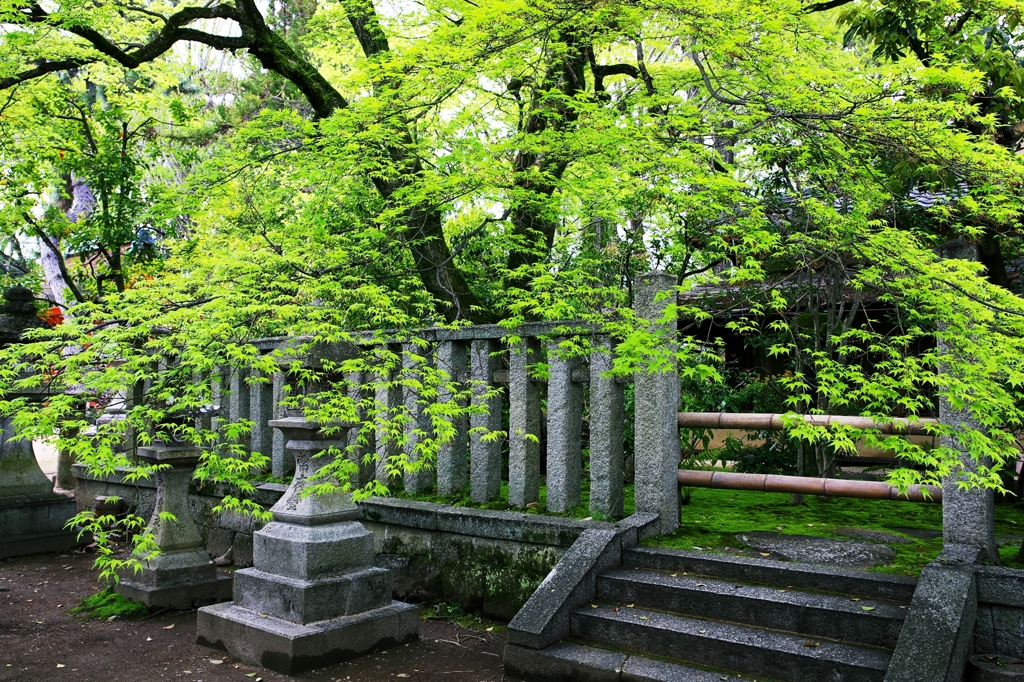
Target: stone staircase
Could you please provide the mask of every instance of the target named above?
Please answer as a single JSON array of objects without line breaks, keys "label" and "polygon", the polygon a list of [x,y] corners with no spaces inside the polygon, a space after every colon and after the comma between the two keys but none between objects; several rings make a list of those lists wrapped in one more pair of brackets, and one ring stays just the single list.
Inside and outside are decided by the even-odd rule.
[{"label": "stone staircase", "polygon": [[795,682],[882,682],[914,592],[915,581],[911,578],[766,560],[648,547],[636,547],[622,551],[622,566],[597,575],[595,600],[571,611],[571,637],[539,651],[518,647],[506,652],[506,672],[526,680],[598,680],[638,682],[686,682],[749,679]]}]

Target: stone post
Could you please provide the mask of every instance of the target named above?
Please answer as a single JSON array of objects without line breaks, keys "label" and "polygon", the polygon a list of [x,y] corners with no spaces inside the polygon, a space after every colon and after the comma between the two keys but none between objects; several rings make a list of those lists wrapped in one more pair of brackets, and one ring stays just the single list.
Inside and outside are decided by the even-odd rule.
[{"label": "stone post", "polygon": [[356,407],[357,417],[360,424],[348,431],[347,444],[349,451],[349,459],[358,467],[358,471],[351,480],[353,488],[363,487],[374,477],[375,467],[372,462],[368,464],[364,461],[367,454],[375,451],[375,438],[372,432],[363,444],[359,443],[362,427],[362,423],[366,418],[365,409],[360,405],[366,395],[363,385],[366,380],[366,375],[362,372],[351,372],[345,374],[348,397],[353,400]]},{"label": "stone post", "polygon": [[[149,607],[167,607],[181,609],[228,599],[231,595],[231,577],[217,575],[216,568],[210,559],[189,508],[189,488],[195,468],[203,452],[192,445],[154,445],[137,449],[137,458],[148,465],[168,465],[155,473],[156,493],[153,512],[146,530],[154,535],[159,554],[148,560],[138,556],[144,566],[141,573],[126,575],[116,586],[116,591],[127,598],[142,602]],[[161,519],[163,513],[173,514],[175,521]]]},{"label": "stone post", "polygon": [[500,349],[500,343],[494,339],[478,339],[471,342],[470,355],[473,403],[485,407],[487,412],[471,414],[470,457],[470,485],[472,502],[479,504],[489,502],[498,498],[501,492],[502,461],[501,452],[502,445],[501,440],[492,436],[485,440],[482,436],[502,430],[502,399],[500,394],[485,396],[493,384],[493,371],[498,368],[500,361],[495,355]]},{"label": "stone post", "polygon": [[254,534],[254,567],[235,572],[234,601],[199,609],[197,616],[197,640],[201,644],[222,650],[248,664],[258,665],[289,675],[415,640],[418,636],[419,617],[416,607],[392,600],[392,583],[389,571],[373,566],[373,535],[358,522],[359,511],[348,494],[303,495],[313,476],[330,458],[313,458],[330,447],[344,447],[348,433],[326,437],[317,423],[295,416],[271,422],[287,437],[287,449],[296,459],[294,482],[271,511],[275,519]]},{"label": "stone post", "polygon": [[[228,421],[234,423],[244,419],[251,419],[252,406],[250,386],[247,381],[250,375],[248,368],[240,367],[232,369],[227,377],[228,388],[227,405]],[[246,453],[251,452],[252,432],[248,435],[244,436],[241,440]]]},{"label": "stone post", "polygon": [[[450,420],[456,436],[451,441],[440,445],[438,453],[437,470],[437,491],[439,495],[449,496],[461,493],[467,484],[468,419],[464,413]],[[461,341],[440,341],[436,353],[437,367],[447,372],[450,377],[450,381],[459,386],[466,376],[468,366],[467,359],[467,345]],[[439,403],[454,402],[453,392],[443,386],[439,392]]]},{"label": "stone post", "polygon": [[[271,450],[272,474],[275,478],[284,478],[294,472],[294,459],[285,450],[285,440],[283,434],[277,430],[272,430]],[[281,404],[285,397],[286,375],[282,372],[276,372],[272,378],[272,418],[282,418],[285,410]]]},{"label": "stone post", "polygon": [[257,452],[270,459],[272,475],[278,475],[274,471],[274,451],[273,446],[274,430],[269,426],[268,422],[275,417],[274,388],[272,376],[268,382],[254,382],[249,385],[249,419],[254,423],[250,438],[250,452]]},{"label": "stone post", "polygon": [[[375,475],[376,479],[391,489],[397,487],[398,482],[395,477],[388,474],[387,467],[393,458],[399,454],[399,444],[394,434],[384,425],[395,417],[402,402],[402,387],[390,384],[394,380],[393,376],[382,376],[377,383],[375,400],[378,410],[383,413],[375,419],[378,425],[376,433],[376,452],[377,458]],[[392,353],[401,354],[400,346],[389,345],[386,350]]]},{"label": "stone post", "polygon": [[[634,380],[635,410],[635,512],[657,513],[660,517],[661,533],[671,533],[679,524],[680,514],[677,475],[681,454],[678,427],[680,388],[676,361],[673,357],[664,368],[641,368],[636,372]],[[643,275],[638,282],[635,295],[635,310],[638,317],[649,322],[651,330],[660,336],[663,350],[675,351],[677,321],[672,319],[664,323],[660,321],[666,309],[673,301],[670,293],[675,285],[675,278],[667,273],[655,271]]]},{"label": "stone post", "polygon": [[623,463],[624,395],[623,387],[614,377],[604,376],[613,369],[612,342],[609,337],[601,337],[596,342],[590,357],[590,482],[590,510],[592,515],[610,518],[620,518],[623,514],[623,486],[624,480]]},{"label": "stone post", "polygon": [[547,463],[546,472],[547,494],[546,507],[548,511],[559,513],[568,512],[581,503],[582,425],[583,389],[581,385],[573,381],[573,371],[579,369],[582,363],[580,358],[565,358],[560,355],[557,342],[550,342],[548,346],[548,364],[549,370],[547,416]]},{"label": "stone post", "polygon": [[512,507],[525,508],[529,503],[539,502],[540,467],[541,386],[529,377],[529,368],[540,359],[540,342],[535,338],[526,338],[510,350],[509,405],[509,502]]},{"label": "stone post", "polygon": [[[408,463],[420,462],[422,455],[419,449],[424,434],[431,434],[430,418],[425,412],[426,406],[418,392],[409,387],[405,387],[405,407],[409,418],[405,431],[406,438],[404,448]],[[412,494],[421,494],[430,492],[433,488],[434,480],[434,469],[428,463],[418,471],[405,471],[404,482],[405,491]],[[403,350],[403,370],[415,376],[417,369],[429,364],[429,350],[422,350],[414,344],[405,344]],[[426,353],[427,357],[420,356],[420,353]]]},{"label": "stone post", "polygon": [[[0,559],[44,552],[61,552],[80,544],[74,531],[65,529],[65,523],[76,514],[75,500],[53,492],[53,484],[41,470],[34,455],[31,441],[17,438],[12,415],[0,416]],[[22,287],[12,287],[5,292],[3,304],[0,308],[0,347],[19,343],[25,330],[43,325],[36,315],[32,292]],[[35,393],[17,393],[9,390],[3,397],[7,399],[26,397],[33,401],[41,398]]]},{"label": "stone post", "polygon": [[[942,424],[953,427],[959,435],[940,437],[940,445],[961,452],[960,461],[966,471],[959,475],[948,477],[943,480],[943,545],[967,545],[981,549],[983,561],[999,564],[999,554],[994,535],[994,495],[992,490],[975,488],[961,489],[956,483],[966,478],[966,472],[976,472],[980,463],[971,456],[966,445],[967,433],[972,430],[984,433],[984,427],[973,417],[968,406],[961,408],[953,407],[945,397],[939,397],[939,419]],[[959,238],[940,247],[937,251],[941,258],[979,261],[977,247]],[[939,352],[944,355],[950,351],[948,346],[941,338],[938,343]]]}]

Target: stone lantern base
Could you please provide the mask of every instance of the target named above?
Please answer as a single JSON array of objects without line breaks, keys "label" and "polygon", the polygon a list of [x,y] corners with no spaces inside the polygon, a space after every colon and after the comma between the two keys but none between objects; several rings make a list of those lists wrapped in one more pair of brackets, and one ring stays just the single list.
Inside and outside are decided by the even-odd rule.
[{"label": "stone lantern base", "polygon": [[[169,446],[156,444],[147,448],[139,448],[138,457],[149,463],[170,465],[155,474],[157,489],[153,513],[146,529],[154,535],[160,554],[150,559],[142,560],[143,571],[125,575],[116,586],[116,591],[124,597],[141,602],[148,607],[170,607],[182,610],[231,598],[232,580],[229,576],[218,576],[215,566],[206,552],[188,506],[189,483],[201,455],[200,450],[189,446]],[[173,514],[176,520],[172,521],[161,519],[163,513]]]},{"label": "stone lantern base", "polygon": [[235,572],[234,601],[202,608],[197,615],[197,642],[226,652],[244,662],[288,674],[323,666],[418,639],[419,615],[417,607],[392,600],[392,579],[389,571],[373,566],[373,535],[356,520],[360,512],[347,495],[303,495],[312,475],[329,460],[313,456],[340,443],[325,435],[317,424],[297,417],[270,421],[270,425],[282,430],[289,440],[286,447],[296,456],[296,474],[287,492],[271,510],[275,519],[253,535],[254,567]]}]

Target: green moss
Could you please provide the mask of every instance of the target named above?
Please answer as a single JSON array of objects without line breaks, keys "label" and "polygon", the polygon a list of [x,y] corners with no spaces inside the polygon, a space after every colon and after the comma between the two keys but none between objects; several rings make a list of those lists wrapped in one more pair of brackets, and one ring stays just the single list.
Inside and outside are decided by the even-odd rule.
[{"label": "green moss", "polygon": [[[842,498],[823,500],[816,496],[806,496],[804,505],[791,505],[789,494],[720,490],[694,488],[691,503],[682,507],[682,526],[672,534],[648,539],[643,544],[690,549],[721,549],[740,546],[735,534],[746,532],[766,531],[790,534],[835,537],[836,527],[849,526],[898,533],[900,529],[942,530],[942,509],[940,504]],[[882,572],[916,575],[924,565],[936,558],[942,547],[941,536],[930,540],[913,539],[913,544],[891,544],[896,553],[895,563],[873,569]],[[1017,505],[996,505],[996,534],[1020,533],[1021,506]],[[1002,557],[1007,560],[1016,554],[1018,548],[1003,548]],[[1020,566],[1013,560],[1004,561],[1004,565]]]},{"label": "green moss", "polygon": [[112,586],[81,600],[78,607],[71,608],[70,612],[87,619],[108,619],[113,617],[130,618],[145,616],[149,611],[143,603],[128,599],[115,592]]}]

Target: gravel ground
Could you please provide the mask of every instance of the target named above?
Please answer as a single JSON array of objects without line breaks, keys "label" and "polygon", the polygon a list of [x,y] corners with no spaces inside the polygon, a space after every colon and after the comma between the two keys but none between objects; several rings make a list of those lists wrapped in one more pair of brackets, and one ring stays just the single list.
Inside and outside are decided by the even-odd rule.
[{"label": "gravel ground", "polygon": [[450,620],[421,620],[421,641],[291,677],[240,663],[226,654],[195,644],[195,613],[171,611],[153,614],[142,620],[80,621],[67,612],[82,599],[100,590],[92,566],[93,554],[75,552],[65,555],[46,555],[0,561],[0,680],[61,682],[72,681],[135,682],[145,680],[233,681],[238,682],[297,680],[372,682],[407,680],[415,682],[475,682],[504,680],[501,657],[505,637],[496,631],[468,629]]}]

